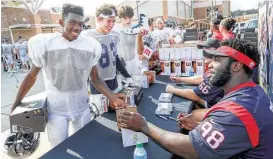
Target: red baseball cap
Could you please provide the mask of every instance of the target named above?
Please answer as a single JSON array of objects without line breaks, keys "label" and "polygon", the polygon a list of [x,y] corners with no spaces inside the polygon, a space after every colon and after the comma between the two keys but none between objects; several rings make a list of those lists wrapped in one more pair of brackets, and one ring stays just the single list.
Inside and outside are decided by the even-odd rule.
[{"label": "red baseball cap", "polygon": [[243,53],[232,48],[228,46],[221,46],[215,50],[211,49],[203,49],[203,53],[205,57],[210,58],[212,58],[214,56],[231,57],[242,63],[251,69],[252,69],[256,66],[256,62]]}]

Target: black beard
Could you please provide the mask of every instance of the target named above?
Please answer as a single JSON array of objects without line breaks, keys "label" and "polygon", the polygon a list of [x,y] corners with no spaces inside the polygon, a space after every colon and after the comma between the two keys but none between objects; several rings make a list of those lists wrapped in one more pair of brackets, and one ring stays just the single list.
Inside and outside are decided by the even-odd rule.
[{"label": "black beard", "polygon": [[222,87],[227,84],[227,82],[231,79],[231,75],[230,70],[232,62],[229,62],[227,66],[224,71],[220,72],[222,71],[215,72],[215,74],[210,78],[209,82],[212,86],[221,87]]}]

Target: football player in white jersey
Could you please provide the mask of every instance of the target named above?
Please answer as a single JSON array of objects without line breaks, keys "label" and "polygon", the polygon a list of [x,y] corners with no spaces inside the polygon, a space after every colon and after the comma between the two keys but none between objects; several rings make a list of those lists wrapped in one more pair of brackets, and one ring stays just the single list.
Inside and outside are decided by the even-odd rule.
[{"label": "football player in white jersey", "polygon": [[[131,81],[131,75],[127,71],[124,65],[121,61],[119,57],[120,47],[121,43],[120,42],[120,35],[117,31],[112,30],[115,24],[116,17],[117,11],[114,5],[109,4],[105,4],[96,9],[96,15],[99,26],[97,29],[90,29],[83,32],[83,34],[94,38],[99,41],[102,47],[101,57],[97,66],[98,72],[100,76],[105,82],[110,89],[115,92],[117,92],[121,89],[118,86],[117,75],[117,71],[119,71],[123,77]],[[90,89],[93,94],[100,94],[92,84]]]},{"label": "football player in white jersey", "polygon": [[83,8],[72,4],[64,4],[63,7],[62,19],[60,19],[59,23],[63,28],[63,33],[57,33],[39,34],[31,38],[28,43],[29,51],[29,55],[33,63],[33,65],[29,73],[27,74],[20,87],[16,98],[11,110],[12,111],[19,105],[21,101],[34,84],[41,69],[43,72],[47,101],[48,120],[47,127],[48,138],[52,146],[55,146],[64,140],[68,137],[68,131],[69,123],[71,123],[74,130],[74,132],[80,129],[91,121],[90,111],[88,101],[88,94],[87,81],[90,76],[93,86],[111,100],[113,108],[126,106],[125,105],[124,101],[120,99],[118,95],[110,91],[98,74],[96,65],[98,64],[101,54],[101,46],[97,40],[80,34],[83,27]]}]

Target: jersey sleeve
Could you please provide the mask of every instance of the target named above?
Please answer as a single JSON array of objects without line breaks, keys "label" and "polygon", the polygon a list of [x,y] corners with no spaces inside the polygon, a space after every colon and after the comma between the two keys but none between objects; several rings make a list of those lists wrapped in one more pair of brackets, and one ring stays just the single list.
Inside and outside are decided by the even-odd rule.
[{"label": "jersey sleeve", "polygon": [[33,37],[29,40],[28,45],[28,49],[29,57],[34,65],[37,67],[43,67],[43,58],[42,56],[45,52],[45,37],[44,39],[42,35],[37,35]]},{"label": "jersey sleeve", "polygon": [[195,150],[201,159],[211,159],[228,158],[238,154],[251,148],[252,146],[249,139],[248,134],[243,123],[234,115],[230,112],[221,110],[222,111],[216,111],[211,113],[209,117],[207,118],[194,129],[189,132],[190,139],[193,145]]}]

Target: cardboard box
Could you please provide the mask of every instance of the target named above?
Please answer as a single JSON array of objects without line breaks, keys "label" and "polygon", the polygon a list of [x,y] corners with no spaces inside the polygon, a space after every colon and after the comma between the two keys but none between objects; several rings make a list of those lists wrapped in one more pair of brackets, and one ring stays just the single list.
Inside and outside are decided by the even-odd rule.
[{"label": "cardboard box", "polygon": [[178,48],[168,48],[171,49],[170,54],[170,59],[173,60],[180,60],[181,58],[181,57],[180,53],[181,55],[180,50],[182,49]]},{"label": "cardboard box", "polygon": [[160,48],[159,51],[159,59],[162,60],[167,60],[171,57],[169,57],[170,53],[169,55],[169,50],[168,49],[170,48]]},{"label": "cardboard box", "polygon": [[109,110],[109,104],[110,104],[109,100],[105,95],[101,94],[92,94],[88,97],[90,97],[90,103],[96,104],[94,105],[99,109],[100,113],[101,114],[105,112],[108,112]]},{"label": "cardboard box", "polygon": [[171,61],[169,60],[161,60],[161,61],[160,65],[161,63],[162,75],[170,75],[171,73]]},{"label": "cardboard box", "polygon": [[149,84],[154,83],[155,83],[156,79],[156,72],[154,71],[144,71],[144,75],[146,75],[148,79]]},{"label": "cardboard box", "polygon": [[178,76],[181,76],[182,67],[181,66],[181,61],[174,61],[174,74]]},{"label": "cardboard box", "polygon": [[189,71],[192,65],[191,55],[192,57],[191,47],[183,47],[185,48],[181,48],[181,57],[182,65],[181,63],[182,71],[182,76],[187,76],[189,75]]},{"label": "cardboard box", "polygon": [[11,113],[10,118],[10,129],[11,133],[16,133],[21,132],[25,133],[38,132],[44,132],[47,122],[47,110],[46,108],[47,104],[46,95],[45,93],[41,93],[36,95],[27,97],[22,100],[21,104],[17,106],[15,110]]},{"label": "cardboard box", "polygon": [[133,112],[137,112],[137,107],[135,106],[127,106],[126,108],[122,109],[117,109],[116,111],[117,125],[118,129],[121,130],[121,128],[119,118],[120,113],[126,111]]},{"label": "cardboard box", "polygon": [[204,60],[203,53],[202,49],[198,49],[197,54],[197,69],[196,74],[199,75],[203,75],[204,71]]},{"label": "cardboard box", "polygon": [[129,105],[135,105],[138,106],[140,101],[143,96],[143,89],[142,87],[134,86],[130,86],[125,88],[124,88],[118,93],[122,93],[127,94],[127,92],[132,91],[134,96],[134,104],[133,103],[131,99],[128,99],[126,100],[131,102],[129,104],[127,101],[128,106]]},{"label": "cardboard box", "polygon": [[198,47],[192,47],[192,66],[194,70],[195,76],[197,73],[197,67],[198,53],[199,49],[196,48]]},{"label": "cardboard box", "polygon": [[134,83],[134,86],[137,86],[145,88],[149,88],[149,83],[148,79],[146,75],[132,75],[132,79]]}]

